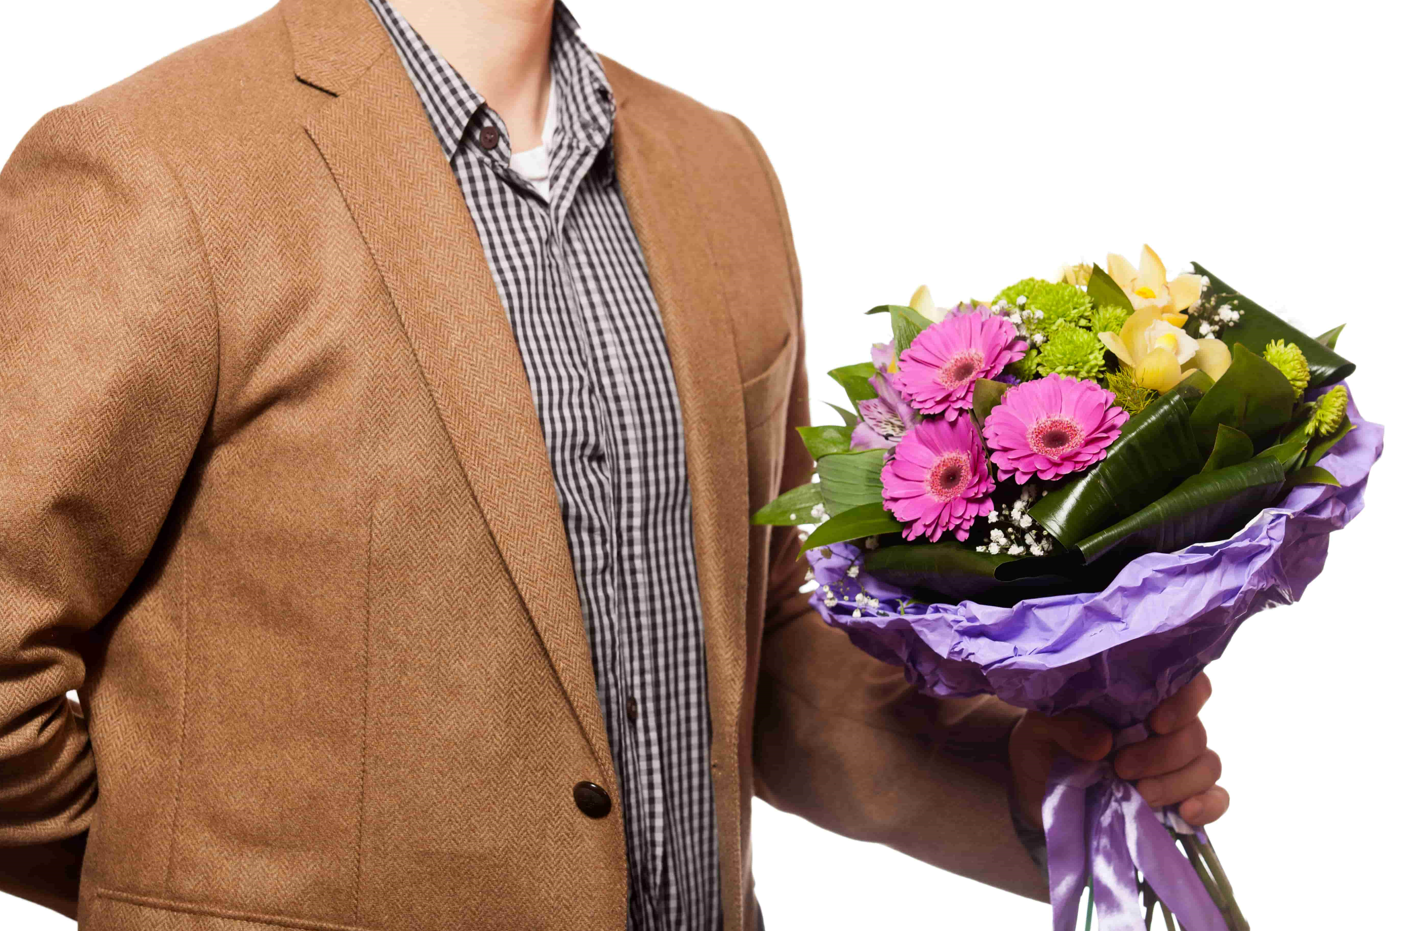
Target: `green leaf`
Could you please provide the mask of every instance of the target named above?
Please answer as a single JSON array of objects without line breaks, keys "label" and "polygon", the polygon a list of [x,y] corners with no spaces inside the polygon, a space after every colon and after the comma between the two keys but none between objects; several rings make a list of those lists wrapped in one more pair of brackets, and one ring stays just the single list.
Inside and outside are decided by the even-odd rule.
[{"label": "green leaf", "polygon": [[896,350],[899,354],[906,351],[920,332],[930,326],[931,322],[911,307],[900,305],[881,305],[868,310],[867,314],[887,313],[891,315],[891,322]]},{"label": "green leaf", "polygon": [[1262,451],[1259,455],[1273,458],[1283,466],[1286,472],[1292,472],[1303,464],[1305,454],[1308,444],[1308,438],[1303,436],[1288,438]]},{"label": "green leaf", "polygon": [[1260,510],[1276,500],[1285,480],[1284,468],[1275,458],[1265,456],[1225,468],[1192,476],[1158,500],[1123,520],[1081,541],[1078,547],[1087,565],[1113,550],[1121,557],[1149,552],[1170,552],[1194,543],[1226,538],[1248,523]]},{"label": "green leaf", "polygon": [[1327,469],[1314,465],[1309,465],[1301,468],[1288,477],[1285,484],[1285,489],[1287,490],[1302,484],[1322,484],[1340,487],[1340,483]]},{"label": "green leaf", "polygon": [[1246,434],[1226,424],[1219,425],[1215,445],[1201,472],[1207,472],[1236,465],[1250,459],[1254,454],[1253,443]]},{"label": "green leaf", "polygon": [[1332,448],[1341,439],[1355,428],[1350,419],[1345,416],[1339,428],[1333,435],[1315,439],[1304,461],[1304,466],[1313,466],[1323,458]]},{"label": "green leaf", "polygon": [[892,517],[878,501],[848,509],[824,522],[810,534],[801,549],[801,555],[813,548],[879,534],[898,533],[903,529],[903,525]]},{"label": "green leaf", "polygon": [[1093,265],[1093,269],[1087,285],[1087,294],[1097,306],[1120,306],[1129,312],[1133,310],[1133,306],[1129,298],[1116,282],[1098,265]]},{"label": "green leaf", "polygon": [[1202,397],[1215,385],[1214,379],[1207,373],[1198,369],[1192,369],[1186,373],[1182,379],[1169,393],[1178,395],[1185,401],[1192,413]]},{"label": "green leaf", "polygon": [[[1276,338],[1299,345],[1308,361],[1310,370],[1310,387],[1315,388],[1334,384],[1352,374],[1356,366],[1338,354],[1329,346],[1308,336],[1244,296],[1239,294],[1198,263],[1192,263],[1196,272],[1211,279],[1207,295],[1219,295],[1220,299],[1233,305],[1242,312],[1241,320],[1216,335],[1228,343],[1241,343],[1255,353],[1262,353],[1267,343]],[[1198,318],[1192,318],[1189,326],[1191,335],[1198,335]]]},{"label": "green leaf", "polygon": [[878,373],[872,363],[865,362],[834,369],[828,372],[829,376],[836,380],[844,389],[851,402],[856,402],[876,398],[877,394],[868,379]]},{"label": "green leaf", "polygon": [[907,588],[923,588],[960,598],[969,598],[999,587],[998,568],[1015,561],[1014,556],[982,554],[956,541],[883,547],[868,554],[864,562],[864,571],[885,582]]},{"label": "green leaf", "polygon": [[849,451],[852,428],[845,426],[802,426],[797,428],[811,457],[817,459],[829,454]]},{"label": "green leaf", "polygon": [[1340,325],[1317,337],[1316,340],[1331,350],[1336,350],[1337,339],[1347,324],[1340,324]]},{"label": "green leaf", "polygon": [[987,416],[995,406],[999,403],[1006,392],[1011,386],[1005,383],[986,378],[979,378],[974,382],[973,395],[973,411],[980,425],[984,422]]},{"label": "green leaf", "polygon": [[817,465],[823,502],[830,516],[836,516],[852,508],[871,503],[882,504],[882,483],[880,478],[886,449],[873,449],[863,451],[829,454],[818,460]]},{"label": "green leaf", "polygon": [[858,425],[860,418],[855,414],[846,409],[833,404],[827,404],[838,413],[843,421],[845,426],[852,428]]},{"label": "green leaf", "polygon": [[1126,422],[1119,437],[1108,449],[1104,457],[1085,474],[1043,497],[1028,513],[1067,547],[1117,522],[1159,498],[1186,477],[1199,471],[1205,454],[1197,447],[1190,423],[1190,407],[1185,394],[1172,391],[1160,397]]},{"label": "green leaf", "polygon": [[1256,440],[1289,422],[1294,408],[1293,390],[1287,378],[1279,370],[1242,344],[1235,343],[1230,367],[1199,401],[1190,417],[1201,451],[1211,449],[1216,441],[1216,426],[1223,423],[1232,426]]},{"label": "green leaf", "polygon": [[787,491],[757,511],[751,518],[751,523],[758,525],[791,526],[812,522],[810,512],[817,505],[823,504],[819,484],[808,483]]}]

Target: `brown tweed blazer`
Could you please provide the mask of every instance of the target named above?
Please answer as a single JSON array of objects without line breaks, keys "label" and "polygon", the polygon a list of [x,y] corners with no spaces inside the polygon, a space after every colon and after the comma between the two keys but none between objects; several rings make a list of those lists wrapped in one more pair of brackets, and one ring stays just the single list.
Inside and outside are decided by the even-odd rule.
[{"label": "brown tweed blazer", "polygon": [[[0,178],[0,889],[72,914],[90,931],[625,929],[626,883],[620,810],[594,821],[574,806],[573,784],[590,778],[617,793],[555,489],[522,364],[461,194],[398,58],[364,0],[287,0],[250,23],[185,49],[84,100],[49,113],[23,138]],[[685,420],[709,671],[716,799],[727,931],[756,926],[748,826],[752,795],[852,837],[885,843],[943,867],[1039,899],[1043,882],[1011,829],[1001,760],[1013,711],[990,700],[929,702],[808,610],[792,532],[749,527],[748,513],[807,477],[811,464],[792,428],[808,422],[800,282],[780,188],[757,141],[739,121],[606,61],[617,99],[616,163],[663,315]]]}]

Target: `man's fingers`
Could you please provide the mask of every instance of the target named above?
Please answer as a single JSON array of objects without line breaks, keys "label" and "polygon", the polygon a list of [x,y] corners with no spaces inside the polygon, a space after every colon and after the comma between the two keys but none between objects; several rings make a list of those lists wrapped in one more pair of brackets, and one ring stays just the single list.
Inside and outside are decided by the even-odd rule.
[{"label": "man's fingers", "polygon": [[1150,729],[1157,734],[1168,734],[1178,730],[1196,719],[1201,709],[1210,696],[1212,688],[1207,675],[1202,672],[1172,696],[1159,704],[1147,719]]},{"label": "man's fingers", "polygon": [[1115,764],[1117,775],[1124,779],[1131,780],[1170,773],[1185,767],[1204,752],[1207,746],[1207,738],[1203,723],[1197,717],[1184,727],[1170,734],[1153,736],[1125,748],[1117,753]]},{"label": "man's fingers", "polygon": [[1201,825],[1210,823],[1221,817],[1228,809],[1230,802],[1229,794],[1223,787],[1216,785],[1180,804],[1179,810],[1180,816],[1190,824]]},{"label": "man's fingers", "polygon": [[1177,771],[1160,776],[1141,779],[1137,784],[1137,788],[1148,804],[1155,807],[1178,803],[1207,791],[1218,781],[1221,773],[1220,757],[1213,750],[1207,750],[1185,767]]},{"label": "man's fingers", "polygon": [[1074,711],[1043,719],[1045,732],[1065,752],[1078,759],[1094,761],[1104,759],[1111,751],[1113,744],[1112,731],[1100,720],[1083,712]]}]

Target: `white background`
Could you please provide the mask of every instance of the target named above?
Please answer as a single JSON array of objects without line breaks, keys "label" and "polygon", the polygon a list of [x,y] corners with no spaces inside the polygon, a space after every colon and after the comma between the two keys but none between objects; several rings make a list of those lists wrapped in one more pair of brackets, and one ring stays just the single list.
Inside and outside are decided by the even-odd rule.
[{"label": "white background", "polygon": [[[1369,509],[1334,541],[1329,566],[1301,604],[1254,617],[1211,671],[1216,690],[1205,717],[1236,806],[1212,832],[1254,928],[1394,928],[1415,922],[1417,731],[1412,688],[1419,680],[1419,613],[1404,586],[1416,584],[1419,534],[1406,480],[1415,476],[1422,331],[1418,319],[1417,14],[1410,3],[894,3],[843,5],[721,0],[717,4],[579,0],[573,8],[594,46],[643,73],[741,117],[762,139],[785,188],[803,271],[813,396],[839,401],[823,370],[861,359],[884,319],[859,316],[870,305],[906,301],[916,284],[929,283],[940,303],[990,295],[1017,278],[1152,243],[1172,271],[1197,258],[1246,294],[1319,332],[1347,320],[1339,349],[1360,366],[1352,382],[1363,413],[1388,425],[1387,451],[1369,486]],[[886,927],[1044,929],[1047,908],[935,870],[886,849],[838,838],[757,802],[754,839],[756,883],[770,929]],[[6,3],[0,73],[0,158],[45,111],[83,96],[184,45],[257,16],[270,1],[72,0],[64,3]],[[0,928],[33,931],[73,927],[57,916],[0,894]]]}]

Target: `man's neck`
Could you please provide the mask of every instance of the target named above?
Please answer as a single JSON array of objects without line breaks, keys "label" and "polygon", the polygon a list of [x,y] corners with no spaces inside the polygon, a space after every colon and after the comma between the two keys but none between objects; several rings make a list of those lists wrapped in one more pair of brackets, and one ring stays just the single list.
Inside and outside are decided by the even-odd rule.
[{"label": "man's neck", "polygon": [[520,151],[539,146],[549,95],[550,80],[549,53],[555,0],[394,0],[393,4],[427,43],[443,56],[501,117],[510,132],[512,151]]}]

